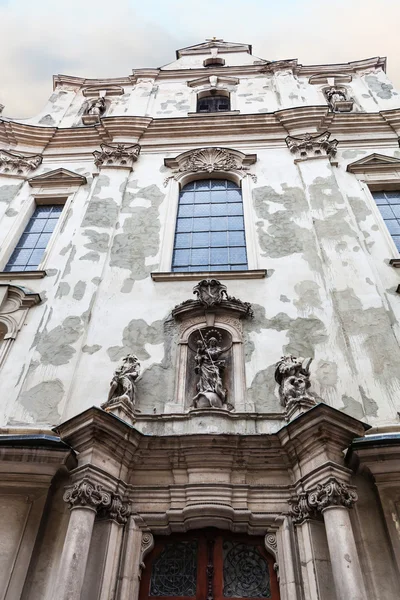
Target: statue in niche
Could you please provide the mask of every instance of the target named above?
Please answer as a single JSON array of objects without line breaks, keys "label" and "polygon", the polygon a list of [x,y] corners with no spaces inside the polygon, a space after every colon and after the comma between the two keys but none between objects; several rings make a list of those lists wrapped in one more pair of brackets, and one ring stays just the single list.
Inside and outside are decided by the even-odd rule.
[{"label": "statue in niche", "polygon": [[133,409],[135,405],[135,388],[134,383],[137,379],[140,373],[140,363],[137,357],[130,353],[129,355],[122,359],[122,365],[115,370],[111,383],[107,402],[104,404],[107,406],[120,402],[128,404]]},{"label": "statue in niche", "polygon": [[90,115],[94,115],[99,117],[103,115],[105,113],[106,109],[106,103],[104,97],[99,97],[91,100],[87,102],[86,111],[85,109],[85,114]]},{"label": "statue in niche", "polygon": [[196,353],[194,358],[195,364],[194,370],[197,377],[196,389],[197,393],[193,399],[193,408],[223,408],[231,410],[232,406],[227,403],[227,391],[224,386],[222,378],[226,361],[220,357],[229,348],[222,348],[220,344],[222,339],[217,339],[218,331],[213,329],[204,336],[199,329],[200,337],[196,344]]},{"label": "statue in niche", "polygon": [[327,99],[330,106],[331,106],[332,110],[335,110],[336,104],[338,102],[346,102],[347,100],[346,94],[344,89],[333,86],[332,86],[326,90],[325,93]]},{"label": "statue in niche", "polygon": [[276,364],[275,379],[279,386],[279,395],[282,406],[287,410],[298,404],[306,405],[310,407],[316,404],[319,399],[317,395],[309,391],[311,386],[310,377],[310,365],[313,358],[308,358],[296,357],[292,355],[282,357],[280,361]]}]

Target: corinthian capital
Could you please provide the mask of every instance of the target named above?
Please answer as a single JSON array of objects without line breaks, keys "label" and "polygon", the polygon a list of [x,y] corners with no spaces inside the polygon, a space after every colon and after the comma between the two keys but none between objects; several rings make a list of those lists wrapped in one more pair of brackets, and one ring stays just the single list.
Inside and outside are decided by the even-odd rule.
[{"label": "corinthian capital", "polygon": [[139,144],[127,145],[121,144],[111,145],[103,144],[101,147],[101,151],[97,151],[93,152],[95,165],[100,168],[103,167],[126,168],[132,168],[134,163],[138,158],[141,148]]},{"label": "corinthian capital", "polygon": [[321,511],[328,507],[337,506],[352,508],[358,499],[357,493],[352,489],[348,487],[345,483],[338,481],[335,477],[330,477],[327,482],[318,485],[316,490],[309,493],[308,496],[308,502],[309,506],[317,510]]},{"label": "corinthian capital", "polygon": [[84,478],[83,480],[77,483],[71,488],[66,491],[63,498],[69,505],[70,509],[79,507],[84,508],[88,508],[96,511],[101,507],[107,507],[111,505],[112,498],[111,493],[104,490],[101,485],[92,483],[88,478]]},{"label": "corinthian capital", "polygon": [[303,492],[289,499],[290,509],[290,514],[294,523],[299,524],[303,523],[307,519],[312,518],[316,516],[315,510],[311,507],[308,501],[308,494],[305,492]]},{"label": "corinthian capital", "polygon": [[129,503],[123,502],[122,497],[118,494],[113,494],[112,497],[111,505],[106,509],[108,513],[108,517],[113,520],[117,521],[119,524],[124,525],[127,521],[129,517],[131,512]]},{"label": "corinthian capital", "polygon": [[301,159],[324,156],[334,157],[337,151],[338,140],[329,140],[331,134],[327,131],[323,133],[313,136],[311,134],[307,133],[297,137],[287,136],[286,141],[289,150],[299,158],[303,158]]}]

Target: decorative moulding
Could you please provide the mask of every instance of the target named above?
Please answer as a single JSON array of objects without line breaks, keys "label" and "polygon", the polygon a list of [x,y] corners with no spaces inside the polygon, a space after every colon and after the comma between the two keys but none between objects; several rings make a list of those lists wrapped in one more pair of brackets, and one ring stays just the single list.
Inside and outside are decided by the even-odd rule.
[{"label": "decorative moulding", "polygon": [[87,183],[87,179],[83,176],[63,168],[59,168],[42,174],[29,179],[28,182],[31,187],[36,188],[50,188],[74,186],[79,186]]},{"label": "decorative moulding", "polygon": [[242,279],[246,280],[251,279],[264,279],[267,275],[267,269],[259,269],[257,270],[229,271],[197,272],[155,272],[151,273],[152,280],[156,282],[188,281],[210,278],[215,278],[221,280],[233,280]]},{"label": "decorative moulding", "polygon": [[347,165],[347,171],[349,172],[358,174],[363,173],[372,173],[394,171],[400,171],[400,159],[375,153],[374,153]]},{"label": "decorative moulding", "polygon": [[93,151],[95,165],[99,168],[103,167],[120,168],[127,168],[132,169],[134,162],[136,162],[140,153],[141,148],[139,144],[128,145],[120,144],[113,145],[111,144],[103,144],[101,147],[101,151]]},{"label": "decorative moulding", "polygon": [[287,136],[285,141],[290,151],[295,155],[297,159],[306,159],[320,157],[326,157],[333,158],[337,151],[338,140],[329,140],[331,134],[327,131],[321,134],[313,136],[311,134],[307,133],[297,137]]},{"label": "decorative moulding", "polygon": [[225,148],[214,147],[207,147],[184,152],[174,158],[170,158],[164,159],[165,166],[172,169],[172,175],[166,179],[165,185],[171,177],[178,180],[185,174],[196,173],[232,172],[243,176],[249,174],[254,180],[255,176],[248,173],[249,166],[254,164],[257,159],[257,154],[245,154],[239,151]]},{"label": "decorative moulding", "polygon": [[224,86],[234,86],[239,83],[239,79],[237,78],[222,76],[210,75],[212,76],[206,76],[187,82],[188,86],[193,88],[203,86],[209,86],[212,88]]},{"label": "decorative moulding", "polygon": [[9,281],[17,279],[43,279],[46,275],[46,271],[42,270],[36,270],[34,271],[26,271],[0,272],[0,280],[4,280]]},{"label": "decorative moulding", "polygon": [[83,89],[82,92],[83,96],[90,98],[100,97],[105,96],[118,96],[124,94],[124,89],[122,86],[110,85],[112,86],[102,85],[97,85],[95,86],[89,86]]},{"label": "decorative moulding", "polygon": [[0,173],[5,175],[18,176],[22,177],[38,167],[41,163],[43,159],[41,155],[24,155],[20,153],[13,152],[0,149]]},{"label": "decorative moulding", "polygon": [[85,125],[93,125],[99,123],[100,123],[100,116],[96,114],[87,114],[82,116],[82,123]]},{"label": "decorative moulding", "polygon": [[325,84],[334,85],[338,85],[346,83],[350,83],[352,80],[352,75],[344,73],[327,73],[325,74],[318,74],[312,75],[309,79],[309,84],[314,85],[327,85]]}]

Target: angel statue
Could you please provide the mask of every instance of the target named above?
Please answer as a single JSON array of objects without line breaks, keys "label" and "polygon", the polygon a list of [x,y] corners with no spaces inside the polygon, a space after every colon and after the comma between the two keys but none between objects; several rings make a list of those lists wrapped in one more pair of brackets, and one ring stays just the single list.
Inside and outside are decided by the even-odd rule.
[{"label": "angel statue", "polygon": [[225,360],[220,359],[221,355],[225,350],[220,347],[215,337],[209,337],[208,340],[203,339],[197,341],[197,349],[195,357],[195,372],[198,376],[198,381],[196,387],[197,394],[193,397],[193,406],[196,408],[229,408],[226,401],[227,391],[223,386],[222,375],[225,365]]},{"label": "angel statue", "polygon": [[325,91],[328,102],[334,108],[336,102],[342,102],[347,100],[345,91],[343,89],[335,87],[336,86],[332,86]]},{"label": "angel statue", "polygon": [[132,354],[130,354],[122,359],[122,365],[115,370],[112,380],[110,384],[110,388],[106,405],[114,404],[117,402],[124,402],[129,404],[133,408],[135,404],[135,388],[134,383],[138,377],[140,372],[140,363],[137,357]]},{"label": "angel statue", "polygon": [[296,404],[304,401],[308,404],[312,405],[316,404],[319,399],[317,395],[309,391],[311,386],[309,369],[313,358],[307,358],[297,357],[291,355],[287,356],[283,356],[280,361],[276,364],[275,379],[279,386],[279,395],[282,406],[287,409]]}]

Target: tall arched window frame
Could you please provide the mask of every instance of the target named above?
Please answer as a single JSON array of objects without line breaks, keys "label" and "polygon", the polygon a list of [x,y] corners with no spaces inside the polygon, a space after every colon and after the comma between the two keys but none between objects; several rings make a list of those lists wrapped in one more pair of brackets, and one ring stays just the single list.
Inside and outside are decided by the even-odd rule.
[{"label": "tall arched window frame", "polygon": [[172,271],[225,271],[244,270],[248,268],[242,196],[240,185],[228,179],[197,179],[183,186],[180,192],[179,197],[172,264]]},{"label": "tall arched window frame", "polygon": [[[159,272],[186,272],[176,267],[188,267],[185,271],[201,272],[208,271],[213,272],[226,270],[223,265],[236,266],[229,272],[258,269],[258,260],[257,237],[255,223],[256,219],[252,206],[252,186],[256,176],[250,172],[250,166],[256,162],[257,158],[255,154],[245,154],[236,150],[221,148],[198,148],[200,149],[187,151],[174,158],[165,159],[164,164],[172,170],[172,174],[164,181],[167,188],[166,218],[162,236],[162,249],[159,266]],[[238,231],[243,231],[245,243],[247,263],[235,261],[222,262],[222,252],[211,270],[205,265],[189,263],[186,266],[175,261],[174,251],[179,249],[175,243],[177,234],[184,231],[177,231],[179,218],[185,218],[180,211],[182,193],[193,192],[196,196],[196,187],[199,186],[198,194],[202,185],[209,186],[210,197],[209,210],[217,211],[224,206],[225,212],[238,210],[238,206],[233,206],[237,202],[232,202],[232,209],[229,202],[215,202],[221,207],[211,208],[214,204],[211,200],[211,183],[204,183],[207,181],[215,181],[215,190],[227,194],[236,195],[236,200],[241,194],[241,215],[227,214],[227,229],[212,229],[220,226],[217,221],[210,221],[209,236],[210,248],[223,248],[222,239],[218,240],[218,245],[211,245],[217,238],[213,233],[230,230],[228,217],[240,217],[242,223]],[[231,223],[238,227],[238,219],[230,219]],[[239,235],[235,235],[235,244],[239,247]],[[194,220],[194,207],[198,203],[194,202],[192,219]],[[221,216],[216,213],[213,217]],[[196,233],[202,232],[191,229]],[[236,230],[232,226],[232,233]],[[211,265],[211,261],[206,264]]]}]

